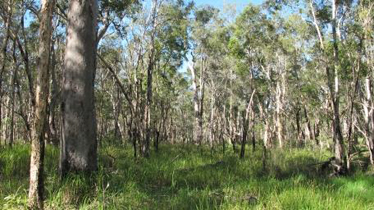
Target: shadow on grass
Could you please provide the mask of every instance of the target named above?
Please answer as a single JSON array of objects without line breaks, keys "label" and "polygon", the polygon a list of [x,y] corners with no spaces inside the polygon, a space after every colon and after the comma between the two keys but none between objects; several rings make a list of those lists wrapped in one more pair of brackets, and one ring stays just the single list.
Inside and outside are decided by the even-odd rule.
[{"label": "shadow on grass", "polygon": [[[99,158],[99,171],[90,177],[80,174],[69,175],[63,182],[59,182],[57,171],[58,149],[48,147],[46,154],[46,182],[47,206],[55,209],[72,208],[95,209],[99,208],[120,209],[132,208],[137,209],[240,209],[253,208],[314,209],[324,205],[328,208],[333,209],[339,205],[347,203],[347,207],[354,208],[363,204],[363,208],[374,202],[371,196],[374,192],[374,178],[362,174],[353,176],[327,179],[326,172],[321,171],[319,163],[325,160],[328,154],[317,154],[312,151],[304,150],[274,151],[268,156],[266,171],[262,166],[262,151],[251,152],[241,161],[236,154],[229,152],[224,156],[220,153],[211,153],[207,150],[203,151],[192,146],[168,145],[162,145],[158,153],[152,152],[150,159],[134,159],[130,148],[111,146],[101,148]],[[21,193],[26,195],[29,166],[29,150],[27,146],[20,145],[15,148],[0,152],[0,171],[2,179],[0,189],[2,199],[6,196]],[[332,198],[337,199],[337,204],[331,202]],[[0,201],[0,205],[8,201]]]}]

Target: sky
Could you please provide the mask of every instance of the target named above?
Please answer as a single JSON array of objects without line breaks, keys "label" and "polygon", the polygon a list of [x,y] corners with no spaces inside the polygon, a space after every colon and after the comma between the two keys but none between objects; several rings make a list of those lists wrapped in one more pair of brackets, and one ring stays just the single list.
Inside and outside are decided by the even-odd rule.
[{"label": "sky", "polygon": [[218,8],[221,9],[223,8],[223,5],[228,4],[235,4],[240,11],[241,8],[239,7],[243,7],[249,3],[256,4],[260,4],[265,0],[195,0],[195,3],[198,5],[210,5]]},{"label": "sky", "polygon": [[[209,5],[217,8],[221,10],[224,8],[224,5],[235,5],[236,7],[236,11],[240,12],[241,11],[244,9],[247,4],[251,3],[257,5],[258,5],[264,2],[266,0],[193,0],[197,6]],[[151,0],[145,0],[146,5],[151,5]],[[190,0],[186,1],[189,2]]]}]

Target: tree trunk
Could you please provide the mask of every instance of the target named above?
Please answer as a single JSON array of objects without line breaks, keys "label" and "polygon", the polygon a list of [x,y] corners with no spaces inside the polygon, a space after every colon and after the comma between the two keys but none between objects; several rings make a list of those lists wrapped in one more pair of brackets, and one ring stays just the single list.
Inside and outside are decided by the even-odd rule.
[{"label": "tree trunk", "polygon": [[279,81],[277,81],[276,86],[276,108],[275,123],[277,135],[278,143],[278,145],[281,149],[283,146],[283,126],[281,118],[282,102],[282,93],[281,86]]},{"label": "tree trunk", "polygon": [[[6,31],[5,36],[3,42],[3,44],[1,48],[2,52],[2,62],[0,72],[0,132],[3,127],[3,125],[2,121],[4,117],[3,116],[3,108],[2,104],[3,92],[2,86],[4,78],[3,75],[6,67],[7,55],[8,42],[10,37],[10,32],[12,16],[12,1],[10,0],[11,1],[7,1],[7,13],[8,13],[5,20],[4,19],[4,24]],[[1,137],[2,139],[1,132],[0,134],[0,145],[1,143]],[[4,137],[4,141],[6,141]]]},{"label": "tree trunk", "polygon": [[245,147],[247,139],[248,132],[249,126],[249,119],[250,113],[253,109],[252,104],[253,106],[253,97],[255,93],[255,91],[253,91],[248,103],[247,107],[244,113],[244,111],[243,110],[242,116],[243,120],[242,131],[242,139],[241,148],[240,157],[241,159],[244,158],[245,151]]},{"label": "tree trunk", "polygon": [[14,131],[15,105],[15,100],[16,84],[18,71],[19,65],[17,64],[16,49],[16,41],[14,41],[13,50],[13,59],[14,67],[13,76],[11,82],[11,87],[12,85],[11,91],[12,89],[11,96],[11,110],[10,115],[11,113],[10,122],[10,146],[12,146],[14,142]]},{"label": "tree trunk", "polygon": [[113,85],[112,93],[110,93],[110,97],[112,105],[113,121],[114,136],[113,136],[115,141],[117,141],[121,140],[122,136],[121,137],[120,124],[119,122],[120,118],[119,118],[121,111],[121,104],[119,88],[115,82]]},{"label": "tree trunk", "polygon": [[358,77],[356,74],[355,69],[353,69],[353,78],[354,78],[350,85],[349,85],[352,91],[347,98],[348,98],[349,104],[349,108],[348,127],[347,141],[348,143],[347,160],[346,165],[348,172],[351,168],[351,164],[350,164],[353,151],[354,142],[353,141],[353,136],[355,135],[354,120],[354,105],[357,92],[358,84]]},{"label": "tree trunk", "polygon": [[[25,17],[23,16],[21,20],[21,25],[23,37],[24,44],[23,42],[24,48],[21,43],[19,37],[15,37],[17,38],[18,47],[23,58],[24,63],[25,67],[25,71],[27,76],[29,92],[30,101],[29,101],[31,109],[31,113],[33,114],[34,113],[35,101],[35,97],[33,79],[32,75],[33,73],[31,69],[30,70],[29,58],[28,43],[27,36],[24,24],[24,21]],[[29,117],[32,118],[32,117],[33,116]]]},{"label": "tree trunk", "polygon": [[191,72],[192,86],[194,93],[193,101],[194,103],[194,116],[193,135],[193,140],[195,144],[200,144],[198,143],[202,140],[198,138],[202,135],[198,134],[200,133],[199,126],[199,98],[200,86],[198,85],[196,71],[193,64],[190,63],[189,68]]},{"label": "tree trunk", "polygon": [[203,121],[204,105],[205,87],[205,59],[202,58],[201,60],[200,75],[200,88],[201,86],[200,93],[199,108],[198,125],[199,129],[198,130],[198,136],[199,144],[202,144],[203,136],[204,138]]},{"label": "tree trunk", "polygon": [[144,117],[145,127],[145,137],[142,143],[141,148],[141,155],[144,157],[149,157],[150,142],[152,130],[151,108],[152,104],[152,92],[153,72],[155,64],[154,60],[155,54],[155,42],[156,24],[157,26],[156,20],[157,14],[158,0],[153,0],[152,3],[151,26],[152,24],[151,41],[149,59],[147,70],[147,82],[146,101]]},{"label": "tree trunk", "polygon": [[[25,141],[28,140],[32,141],[31,140],[31,126],[28,117],[24,108],[23,105],[24,100],[22,96],[22,91],[18,91],[17,90],[17,94],[19,101],[19,106],[20,111],[19,115],[20,115],[25,125],[26,133],[23,137]],[[16,77],[16,86],[18,90],[20,90],[20,82],[18,77]]]},{"label": "tree trunk", "polygon": [[210,129],[209,134],[209,142],[211,150],[213,149],[214,137],[215,139],[214,131],[215,115],[214,117],[215,111],[215,97],[213,94],[211,101],[211,111],[210,116],[209,131]]},{"label": "tree trunk", "polygon": [[247,115],[243,110],[242,117],[243,122],[242,129],[242,137],[241,146],[240,155],[240,159],[243,159],[245,154],[245,147],[247,138],[248,126],[246,115]]},{"label": "tree trunk", "polygon": [[374,165],[374,129],[373,116],[374,108],[371,107],[373,106],[372,102],[371,83],[371,81],[368,75],[365,79],[365,93],[363,107],[364,112],[365,128],[364,134],[366,142],[367,147],[369,152],[369,158],[371,165]]},{"label": "tree trunk", "polygon": [[96,68],[96,52],[97,48],[96,41],[97,13],[97,0],[71,0],[69,4],[67,35],[67,42],[65,56],[65,68],[63,74],[64,79],[63,84],[63,101],[61,106],[63,119],[63,129],[60,158],[60,169],[61,175],[65,175],[69,171],[84,171],[89,172],[97,170],[97,149],[96,120],[94,102],[94,83]]},{"label": "tree trunk", "polygon": [[297,143],[301,146],[302,146],[304,141],[305,137],[301,129],[301,125],[300,120],[301,122],[301,117],[300,113],[301,109],[298,107],[297,106],[296,115],[296,119],[297,135],[297,141],[298,141]]},{"label": "tree trunk", "polygon": [[315,139],[315,141],[317,145],[317,146],[321,146],[319,138],[320,132],[319,123],[320,123],[318,119],[317,119],[314,124],[313,129],[313,135]]},{"label": "tree trunk", "polygon": [[114,109],[114,125],[115,129],[114,131],[114,135],[117,140],[121,140],[122,142],[122,136],[120,120],[120,115],[122,107],[120,92],[120,91],[117,85],[116,86],[115,90],[116,96],[115,103],[113,107]]},{"label": "tree trunk", "polygon": [[344,152],[343,137],[341,129],[339,108],[340,104],[339,78],[338,69],[339,65],[338,50],[337,36],[336,27],[336,17],[338,9],[337,10],[338,3],[334,0],[332,2],[332,25],[333,41],[334,61],[333,68],[334,88],[332,85],[332,77],[328,69],[328,77],[330,81],[330,89],[333,106],[333,134],[335,154],[335,158],[338,168],[337,166],[336,172],[339,174],[344,171],[344,164],[343,162],[345,158]]},{"label": "tree trunk", "polygon": [[226,148],[226,143],[225,136],[223,136],[227,133],[229,133],[228,131],[226,117],[226,106],[224,106],[221,118],[222,123],[220,131],[220,134],[221,132],[220,136],[222,143],[222,153],[224,156]]},{"label": "tree trunk", "polygon": [[39,30],[40,35],[39,42],[39,49],[38,66],[39,72],[37,76],[36,91],[36,96],[35,117],[32,132],[31,158],[30,167],[30,175],[29,198],[28,204],[30,209],[43,209],[44,183],[43,179],[44,167],[44,144],[45,130],[47,123],[47,105],[49,90],[49,70],[50,46],[52,30],[52,19],[55,1],[42,0],[41,17],[41,22]]},{"label": "tree trunk", "polygon": [[56,74],[56,64],[57,64],[55,52],[54,48],[54,44],[52,41],[51,52],[51,64],[50,71],[52,83],[50,98],[49,111],[49,115],[48,113],[49,120],[48,133],[49,143],[51,143],[56,146],[57,146],[59,142],[57,130],[56,125],[56,105],[58,104],[59,98],[59,94],[57,81]]},{"label": "tree trunk", "polygon": [[304,130],[306,130],[305,134],[307,135],[310,140],[315,140],[314,132],[312,130],[311,124],[308,114],[306,106],[304,106],[304,114],[306,122],[306,127],[305,125],[306,129]]}]

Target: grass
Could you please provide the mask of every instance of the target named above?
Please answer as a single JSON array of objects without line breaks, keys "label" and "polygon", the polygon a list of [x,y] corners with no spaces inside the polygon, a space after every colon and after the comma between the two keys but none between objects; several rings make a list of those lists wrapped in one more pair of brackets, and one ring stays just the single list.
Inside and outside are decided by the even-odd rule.
[{"label": "grass", "polygon": [[[220,152],[212,153],[208,150],[200,150],[193,146],[179,145],[162,145],[158,153],[152,152],[150,159],[133,159],[131,147],[107,146],[100,149],[98,172],[90,176],[75,174],[68,176],[64,181],[60,181],[57,173],[58,149],[48,146],[46,152],[46,209],[189,209],[340,209],[374,209],[374,177],[366,175],[358,170],[350,176],[337,178],[327,178],[326,173],[320,170],[316,163],[327,159],[329,154],[308,149],[288,149],[284,151],[275,150],[268,154],[267,167],[262,168],[262,153],[261,149],[253,153],[249,150],[244,160],[237,159],[237,155],[229,151],[223,156]],[[26,209],[27,196],[29,165],[29,145],[17,145],[12,148],[0,149],[0,209]]]}]

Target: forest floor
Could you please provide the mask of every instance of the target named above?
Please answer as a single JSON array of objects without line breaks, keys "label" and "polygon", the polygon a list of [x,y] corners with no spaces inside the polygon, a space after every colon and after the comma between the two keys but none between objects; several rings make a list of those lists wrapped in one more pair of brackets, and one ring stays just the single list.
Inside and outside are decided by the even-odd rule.
[{"label": "forest floor", "polygon": [[[58,172],[58,160],[59,150],[47,145],[45,165],[46,175],[46,209],[174,209],[178,210],[187,209],[337,209],[374,209],[374,177],[360,170],[348,176],[335,178],[328,178],[328,172],[320,171],[320,162],[327,160],[330,154],[310,149],[286,149],[282,151],[276,150],[270,153],[264,169],[262,158],[262,148],[253,153],[248,147],[246,157],[242,160],[228,148],[224,156],[221,151],[211,152],[207,149],[202,150],[193,146],[173,145],[162,145],[157,153],[153,151],[149,159],[134,159],[131,147],[107,146],[100,148],[99,163],[99,171],[89,177],[80,174],[70,175],[64,181],[60,182]],[[29,168],[29,145],[16,145],[12,148],[0,149],[0,209],[26,209]]]}]

